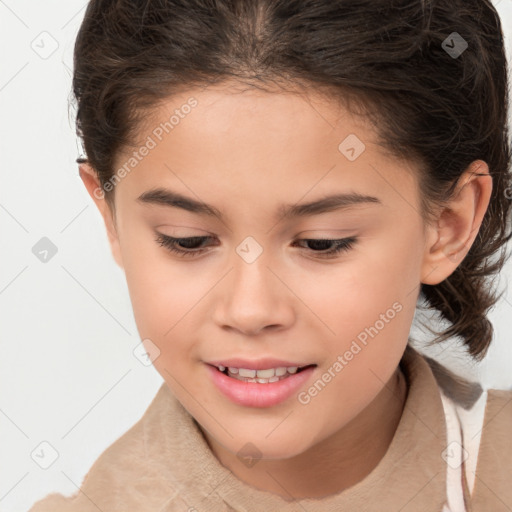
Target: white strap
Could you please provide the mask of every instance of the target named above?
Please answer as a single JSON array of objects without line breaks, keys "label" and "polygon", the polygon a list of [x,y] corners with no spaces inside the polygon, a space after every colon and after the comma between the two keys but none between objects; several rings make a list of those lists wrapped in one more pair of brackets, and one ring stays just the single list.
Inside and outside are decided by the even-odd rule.
[{"label": "white strap", "polygon": [[443,393],[443,389],[439,388],[444,409],[447,429],[447,447],[444,453],[447,466],[447,501],[442,512],[466,512],[462,485],[461,481],[462,475],[462,461],[466,470],[465,474],[468,485],[470,496],[473,491],[478,456],[487,399],[487,391],[484,392],[469,410],[457,405]]},{"label": "white strap", "polygon": [[445,396],[440,388],[441,397],[444,409],[447,431],[447,445],[442,455],[446,463],[447,470],[446,479],[446,484],[447,502],[444,506],[442,512],[466,512],[462,484],[462,472],[461,468],[463,460],[465,456],[464,449],[462,445],[462,436],[461,427],[455,407],[452,401]]},{"label": "white strap", "polygon": [[463,447],[467,450],[468,456],[465,462],[466,470],[466,477],[471,495],[473,492],[477,462],[484,420],[485,411],[488,395],[487,391],[485,390],[470,410],[466,410],[461,407],[456,407],[457,414],[462,427],[463,439]]}]

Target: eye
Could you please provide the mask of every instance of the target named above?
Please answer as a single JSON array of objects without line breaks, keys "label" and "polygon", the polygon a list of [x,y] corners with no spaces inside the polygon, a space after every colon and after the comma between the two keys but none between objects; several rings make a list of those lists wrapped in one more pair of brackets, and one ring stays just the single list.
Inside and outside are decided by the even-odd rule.
[{"label": "eye", "polygon": [[[203,247],[202,243],[214,237],[208,236],[204,236],[181,238],[176,238],[161,234],[159,234],[155,241],[170,251],[170,252],[175,253],[181,257],[194,257],[205,252],[207,248]],[[344,251],[349,251],[357,241],[357,237],[353,236],[348,238],[338,239],[300,239],[295,242],[304,242],[318,249],[310,250],[319,258],[334,257],[338,254]],[[334,245],[330,248],[325,246]]]},{"label": "eye", "polygon": [[[156,240],[161,246],[168,248],[167,249],[171,252],[175,253],[182,257],[188,256],[189,257],[193,257],[204,252],[207,249],[201,248],[197,249],[197,244],[213,237],[208,236],[180,238],[174,238],[167,235],[159,234]],[[180,248],[177,244],[185,245],[185,248]]]},{"label": "eye", "polygon": [[[348,238],[338,239],[301,239],[297,242],[305,242],[311,246],[316,247],[324,251],[320,253],[317,249],[312,251],[319,257],[334,257],[338,254],[345,251],[349,251],[353,246],[357,240],[357,237],[353,236]],[[328,250],[324,250],[330,245],[335,245]]]}]

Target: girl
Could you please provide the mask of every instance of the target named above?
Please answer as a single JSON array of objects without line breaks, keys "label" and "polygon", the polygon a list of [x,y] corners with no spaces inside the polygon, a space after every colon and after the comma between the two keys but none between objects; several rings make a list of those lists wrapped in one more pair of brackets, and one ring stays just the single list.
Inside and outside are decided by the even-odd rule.
[{"label": "girl", "polygon": [[509,475],[512,470],[512,394],[465,381],[409,346],[409,334],[419,299],[450,324],[432,343],[457,335],[475,360],[484,358],[494,331],[485,313],[499,300],[490,283],[505,261],[510,209],[507,75],[500,18],[488,0],[330,0],[91,0],[76,40],[73,85],[78,106],[77,127],[87,158],[79,159],[81,179],[102,214],[115,260],[125,273],[138,329],[147,356],[165,381],[142,418],[97,459],[74,496],[50,495],[33,506],[32,511],[387,511],[503,511],[512,509]]}]

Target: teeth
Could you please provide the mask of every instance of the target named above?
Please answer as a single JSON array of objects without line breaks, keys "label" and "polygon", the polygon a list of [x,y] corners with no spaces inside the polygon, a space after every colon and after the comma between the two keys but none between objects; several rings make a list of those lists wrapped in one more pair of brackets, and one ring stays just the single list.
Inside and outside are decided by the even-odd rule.
[{"label": "teeth", "polygon": [[268,379],[274,376],[275,376],[275,369],[271,368],[272,369],[257,370],[257,372],[256,373],[258,378]]},{"label": "teeth", "polygon": [[269,383],[276,382],[285,378],[287,377],[280,377],[274,376],[270,378],[266,379],[267,378],[254,378],[242,379],[238,376],[234,376],[235,379],[240,380],[246,382],[252,382],[256,383],[265,384]]},{"label": "teeth", "polygon": [[257,372],[255,370],[240,368],[238,371],[239,376],[244,377],[253,378],[255,377]]},{"label": "teeth", "polygon": [[[241,381],[248,382],[257,382],[262,384],[276,382],[285,378],[290,374],[294,374],[298,371],[298,367],[282,367],[259,370],[248,369],[242,368],[228,367],[228,375]],[[219,365],[218,367],[220,371],[224,371],[226,367]]]}]

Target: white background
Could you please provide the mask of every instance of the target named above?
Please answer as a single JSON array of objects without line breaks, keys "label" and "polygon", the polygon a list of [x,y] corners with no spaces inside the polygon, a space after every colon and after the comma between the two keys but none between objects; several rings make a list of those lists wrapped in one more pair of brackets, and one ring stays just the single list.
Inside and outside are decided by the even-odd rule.
[{"label": "white background", "polygon": [[[153,366],[144,366],[132,353],[140,342],[123,273],[112,258],[101,217],[80,180],[75,160],[80,151],[74,130],[74,110],[68,109],[71,87],[73,45],[87,2],[75,0],[58,1],[0,0],[0,31],[2,63],[0,67],[0,166],[1,178],[0,199],[1,253],[0,280],[1,343],[0,372],[0,512],[26,511],[36,500],[53,491],[70,494],[76,491],[87,471],[103,450],[113,442],[139,419],[163,381]],[[496,340],[482,365],[473,365],[459,349],[425,351],[457,372],[480,380],[485,387],[512,388],[512,347],[510,339],[512,300],[506,293],[490,316],[496,328]],[[512,54],[512,0],[494,1],[502,17],[509,59]],[[31,249],[43,237],[48,237],[57,248],[57,253],[46,263],[40,262]],[[53,449],[39,443],[47,441],[58,453],[58,458],[47,470],[38,466],[50,457]],[[505,289],[512,274],[510,261],[499,285]],[[413,335],[420,341],[421,335],[413,325]]]}]

